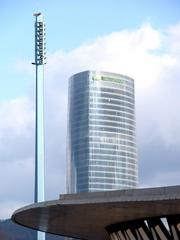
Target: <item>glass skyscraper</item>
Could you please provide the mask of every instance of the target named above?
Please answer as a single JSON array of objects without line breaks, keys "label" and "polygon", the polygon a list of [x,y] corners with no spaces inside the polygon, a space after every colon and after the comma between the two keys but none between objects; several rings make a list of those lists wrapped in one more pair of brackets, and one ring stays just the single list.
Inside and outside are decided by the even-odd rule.
[{"label": "glass skyscraper", "polygon": [[67,152],[68,156],[67,177],[67,183],[68,193],[102,191],[133,188],[137,187],[138,177],[138,170],[136,144],[135,121],[134,88],[134,80],[127,76],[115,73],[91,71],[85,71],[76,74],[71,77],[69,81],[68,134]]}]

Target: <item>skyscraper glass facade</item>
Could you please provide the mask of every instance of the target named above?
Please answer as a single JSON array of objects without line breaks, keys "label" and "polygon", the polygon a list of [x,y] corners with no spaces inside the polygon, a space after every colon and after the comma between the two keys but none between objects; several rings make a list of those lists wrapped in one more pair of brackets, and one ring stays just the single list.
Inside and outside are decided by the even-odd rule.
[{"label": "skyscraper glass facade", "polygon": [[133,188],[137,186],[138,179],[137,158],[136,144],[135,125],[134,87],[134,80],[126,76],[119,74],[105,72],[89,71],[85,71],[72,76],[69,81],[69,103],[68,136],[68,146],[67,150],[68,158],[67,187],[69,193],[82,192],[102,191],[122,189]]}]

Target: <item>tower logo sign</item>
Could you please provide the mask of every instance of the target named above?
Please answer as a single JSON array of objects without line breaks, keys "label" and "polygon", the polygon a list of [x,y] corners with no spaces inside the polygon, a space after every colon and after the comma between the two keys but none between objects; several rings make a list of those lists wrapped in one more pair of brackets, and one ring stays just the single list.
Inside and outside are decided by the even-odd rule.
[{"label": "tower logo sign", "polygon": [[97,81],[105,81],[114,82],[120,84],[124,84],[124,80],[119,78],[117,78],[113,76],[109,76],[97,74],[92,76],[92,80]]}]

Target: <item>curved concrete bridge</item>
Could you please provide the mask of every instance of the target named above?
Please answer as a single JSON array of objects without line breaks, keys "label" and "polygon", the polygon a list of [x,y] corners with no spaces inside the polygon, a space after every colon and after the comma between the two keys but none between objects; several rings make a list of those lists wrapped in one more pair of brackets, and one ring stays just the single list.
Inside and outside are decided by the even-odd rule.
[{"label": "curved concrete bridge", "polygon": [[119,240],[161,240],[180,239],[180,186],[174,186],[170,187],[166,187],[141,189],[122,190],[106,192],[85,193],[61,195],[59,200],[39,203],[28,206],[20,209],[15,212],[12,217],[12,220],[18,224],[42,231],[80,239],[93,240],[102,240],[106,239]]}]

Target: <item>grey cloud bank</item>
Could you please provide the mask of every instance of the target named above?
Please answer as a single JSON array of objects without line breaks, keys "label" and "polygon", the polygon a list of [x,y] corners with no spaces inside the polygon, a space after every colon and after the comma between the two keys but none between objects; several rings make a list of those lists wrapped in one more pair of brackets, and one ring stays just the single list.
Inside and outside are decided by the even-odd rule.
[{"label": "grey cloud bank", "polygon": [[[137,29],[130,31],[126,30],[114,33],[98,38],[93,42],[85,44],[67,53],[60,50],[49,55],[45,73],[45,123],[46,131],[45,135],[46,161],[46,199],[53,199],[58,198],[59,193],[65,193],[66,176],[66,135],[68,78],[73,74],[77,72],[89,69],[110,71],[129,75],[135,79],[136,93],[136,110],[138,149],[139,160],[140,186],[155,186],[175,184],[180,184],[180,151],[179,147],[180,141],[180,110],[179,88],[180,90],[180,74],[179,70],[180,64],[180,23],[163,31],[155,29],[150,24],[146,24]],[[34,178],[33,174],[34,166],[34,102],[32,90],[30,95],[23,98],[15,99],[11,101],[0,103],[0,162],[1,166],[0,170],[1,182],[4,182],[0,186],[0,207],[7,210],[0,212],[0,218],[8,217],[11,212],[22,204],[27,204],[33,201],[33,190]],[[18,72],[20,70],[26,74],[32,74],[32,81],[34,81],[32,67],[23,62],[18,65]]]}]

